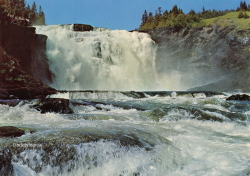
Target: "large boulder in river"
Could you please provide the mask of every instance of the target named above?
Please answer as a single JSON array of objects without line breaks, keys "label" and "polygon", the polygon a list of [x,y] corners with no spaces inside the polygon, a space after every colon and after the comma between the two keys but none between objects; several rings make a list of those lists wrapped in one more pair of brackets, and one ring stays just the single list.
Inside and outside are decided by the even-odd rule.
[{"label": "large boulder in river", "polygon": [[40,113],[52,112],[64,114],[70,114],[74,113],[73,109],[71,108],[73,107],[71,103],[68,99],[54,98],[47,98],[45,99],[41,99],[39,103],[33,107],[38,110],[42,112]]},{"label": "large boulder in river", "polygon": [[19,137],[23,135],[24,134],[25,134],[24,130],[22,130],[16,127],[10,126],[3,126],[1,127],[0,128],[0,137]]},{"label": "large boulder in river", "polygon": [[237,95],[233,95],[227,98],[226,100],[233,100],[246,101],[250,101],[250,96],[246,94],[235,94]]}]

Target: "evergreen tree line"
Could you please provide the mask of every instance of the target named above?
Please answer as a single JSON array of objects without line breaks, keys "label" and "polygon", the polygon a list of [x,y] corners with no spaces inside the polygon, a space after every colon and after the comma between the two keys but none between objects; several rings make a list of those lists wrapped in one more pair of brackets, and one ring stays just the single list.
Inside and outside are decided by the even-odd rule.
[{"label": "evergreen tree line", "polygon": [[162,13],[162,10],[160,6],[157,11],[156,9],[155,14],[151,12],[147,13],[146,9],[142,16],[142,22],[139,29],[141,30],[145,30],[154,28],[171,27],[181,28],[190,27],[192,26],[192,24],[196,23],[198,24],[203,19],[207,19],[225,15],[225,14],[236,10],[226,10],[222,11],[212,10],[205,10],[204,6],[202,9],[202,12],[197,13],[193,10],[190,10],[190,12],[186,14],[184,14],[182,9],[178,8],[178,6],[174,5],[172,9],[170,11],[166,10]]},{"label": "evergreen tree line", "polygon": [[237,8],[236,11],[250,11],[250,4],[247,5],[245,1],[241,1],[240,3],[240,7]]},{"label": "evergreen tree line", "polygon": [[249,4],[247,5],[245,1],[243,2],[242,0],[240,3],[240,7],[238,7],[236,11],[239,11],[238,18],[245,18],[245,19],[249,18],[249,17],[246,12],[246,11],[250,11],[250,5]]},{"label": "evergreen tree line", "polygon": [[40,5],[38,11],[37,8],[35,1],[31,6],[24,1],[26,0],[2,0],[2,2],[0,6],[0,22],[3,24],[12,24],[10,23],[28,26],[29,25],[45,25],[45,15],[43,11],[41,6]]}]

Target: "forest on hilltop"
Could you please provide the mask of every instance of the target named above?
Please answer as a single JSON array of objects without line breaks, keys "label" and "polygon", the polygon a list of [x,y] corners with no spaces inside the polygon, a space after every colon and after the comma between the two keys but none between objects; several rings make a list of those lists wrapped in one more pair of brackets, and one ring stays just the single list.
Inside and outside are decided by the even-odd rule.
[{"label": "forest on hilltop", "polygon": [[43,11],[41,5],[37,10],[37,6],[35,2],[34,1],[31,7],[29,7],[31,6],[25,2],[27,1],[23,0],[0,0],[0,23],[3,24],[16,24],[24,26],[35,25],[45,25],[45,15]]},{"label": "forest on hilltop", "polygon": [[145,30],[158,28],[169,27],[183,28],[188,27],[201,27],[205,25],[202,22],[203,19],[207,19],[214,18],[220,16],[222,16],[230,12],[240,11],[239,12],[238,18],[249,18],[249,17],[246,12],[246,11],[250,11],[250,7],[249,3],[248,6],[245,1],[241,1],[239,6],[235,11],[234,9],[228,10],[219,11],[217,10],[207,10],[203,7],[201,12],[196,13],[192,8],[186,15],[177,5],[174,5],[172,9],[170,11],[166,10],[163,12],[162,8],[160,7],[156,10],[154,15],[153,12],[149,12],[149,13],[145,10],[142,16],[142,21],[140,25],[139,30]]}]

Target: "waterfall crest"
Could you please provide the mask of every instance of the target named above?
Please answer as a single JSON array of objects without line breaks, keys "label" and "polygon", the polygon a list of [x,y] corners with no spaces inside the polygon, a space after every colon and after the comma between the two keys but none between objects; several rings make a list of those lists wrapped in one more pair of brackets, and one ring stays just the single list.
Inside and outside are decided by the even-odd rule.
[{"label": "waterfall crest", "polygon": [[55,75],[54,80],[51,86],[59,90],[133,90],[159,90],[160,88],[157,82],[157,77],[155,71],[155,52],[157,47],[148,34],[136,32],[131,32],[120,30],[112,30],[97,28],[93,31],[85,32],[77,32],[72,30],[73,25],[54,25],[50,26],[37,26],[36,29],[37,33],[48,35],[47,46],[47,54],[51,72]]}]

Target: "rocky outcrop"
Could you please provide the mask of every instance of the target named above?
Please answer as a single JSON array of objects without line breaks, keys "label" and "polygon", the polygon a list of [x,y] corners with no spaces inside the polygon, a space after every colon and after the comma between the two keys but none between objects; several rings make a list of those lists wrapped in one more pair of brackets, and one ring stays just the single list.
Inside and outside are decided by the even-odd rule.
[{"label": "rocky outcrop", "polygon": [[166,82],[166,85],[172,85],[167,88],[169,89],[177,90],[175,89],[202,91],[231,91],[237,89],[241,89],[244,91],[250,91],[250,82],[249,78],[250,72],[249,66],[250,46],[250,37],[244,37],[234,31],[235,26],[221,28],[218,26],[211,26],[209,27],[185,29],[170,28],[154,29],[155,30],[145,31],[150,34],[153,40],[159,45],[156,54],[156,62],[157,72],[161,74],[159,77],[161,81]]},{"label": "rocky outcrop", "polygon": [[22,130],[16,127],[8,126],[2,126],[4,127],[0,127],[0,137],[19,137],[25,134],[26,133]]},{"label": "rocky outcrop", "polygon": [[15,58],[18,58],[19,62],[25,72],[26,71],[27,73],[31,73],[31,68],[33,44],[35,36],[35,28],[31,27],[26,27],[15,25],[2,25],[1,23],[0,28],[0,45],[6,53],[7,53]]},{"label": "rocky outcrop", "polygon": [[41,98],[46,96],[52,94],[56,93],[56,90],[44,84],[38,80],[34,78],[25,72],[19,63],[19,60],[13,57],[8,55],[1,47],[0,50],[0,99],[26,99]]},{"label": "rocky outcrop", "polygon": [[64,114],[70,114],[74,113],[73,109],[70,107],[72,107],[71,103],[68,99],[52,98],[45,98],[47,99],[42,99],[34,106],[32,107],[40,111],[42,112],[40,113],[52,112]]},{"label": "rocky outcrop", "polygon": [[76,31],[90,31],[94,29],[94,27],[90,25],[82,24],[73,24],[73,30]]},{"label": "rocky outcrop", "polygon": [[226,100],[233,100],[246,101],[250,101],[250,96],[246,94],[235,94],[237,95],[233,95],[227,98]]},{"label": "rocky outcrop", "polygon": [[0,46],[8,55],[12,56],[18,60],[22,70],[24,71],[33,77],[47,84],[52,81],[52,75],[49,70],[47,62],[46,53],[45,55],[47,37],[43,35],[37,35],[34,27],[27,27],[10,24],[8,25],[0,24]]}]

